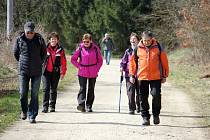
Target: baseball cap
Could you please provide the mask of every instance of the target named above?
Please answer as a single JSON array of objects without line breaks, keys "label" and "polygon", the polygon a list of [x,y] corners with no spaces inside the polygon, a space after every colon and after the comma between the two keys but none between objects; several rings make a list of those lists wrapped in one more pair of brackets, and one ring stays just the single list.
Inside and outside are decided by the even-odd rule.
[{"label": "baseball cap", "polygon": [[35,26],[33,22],[29,21],[30,22],[26,22],[24,26],[24,30],[27,32],[30,32],[28,31],[33,32],[34,32]]}]

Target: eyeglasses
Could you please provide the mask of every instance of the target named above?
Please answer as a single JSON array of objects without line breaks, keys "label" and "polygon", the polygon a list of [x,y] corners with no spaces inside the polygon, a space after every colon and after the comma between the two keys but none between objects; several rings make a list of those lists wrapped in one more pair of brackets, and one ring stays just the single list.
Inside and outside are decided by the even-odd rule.
[{"label": "eyeglasses", "polygon": [[87,44],[91,42],[89,41],[83,41],[83,43]]},{"label": "eyeglasses", "polygon": [[34,32],[29,32],[31,31],[27,32],[27,34],[34,34]]}]

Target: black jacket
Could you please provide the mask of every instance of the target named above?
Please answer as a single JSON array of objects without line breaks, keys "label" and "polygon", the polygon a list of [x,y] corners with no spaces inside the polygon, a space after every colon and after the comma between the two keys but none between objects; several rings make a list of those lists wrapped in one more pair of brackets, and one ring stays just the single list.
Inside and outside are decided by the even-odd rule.
[{"label": "black jacket", "polygon": [[19,61],[19,74],[22,75],[27,74],[25,75],[32,76],[40,76],[42,73],[42,65],[44,61],[46,54],[46,45],[44,41],[44,40],[40,34],[36,33],[33,39],[31,40],[27,39],[24,32],[18,37],[17,38],[14,47],[14,55],[17,61]]}]

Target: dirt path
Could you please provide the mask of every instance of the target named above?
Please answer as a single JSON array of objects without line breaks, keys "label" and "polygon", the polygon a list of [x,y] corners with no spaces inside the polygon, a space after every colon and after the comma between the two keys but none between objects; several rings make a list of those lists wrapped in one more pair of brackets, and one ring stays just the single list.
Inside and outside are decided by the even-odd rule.
[{"label": "dirt path", "polygon": [[[37,124],[30,124],[27,120],[23,121],[19,121],[5,131],[5,133],[1,135],[0,140],[74,140],[122,140],[126,139],[139,140],[167,140],[165,139],[174,140],[207,140],[210,132],[210,126],[204,126],[200,123],[204,118],[203,116],[199,116],[196,111],[193,110],[191,106],[191,102],[188,97],[181,91],[173,87],[169,84],[164,84],[162,91],[162,111],[160,117],[161,121],[160,125],[156,126],[152,124],[152,117],[151,120],[151,126],[146,127],[141,125],[142,121],[140,115],[129,115],[128,113],[127,96],[125,92],[125,87],[123,87],[123,94],[121,104],[122,113],[118,113],[119,85],[120,76],[119,73],[119,60],[112,60],[110,66],[104,65],[97,81],[95,102],[93,108],[94,113],[81,113],[76,110],[77,102],[78,83],[74,83],[64,92],[60,94],[59,93],[56,111],[55,113],[48,113],[46,114],[40,113],[37,118]],[[206,116],[210,119],[210,115]]]}]

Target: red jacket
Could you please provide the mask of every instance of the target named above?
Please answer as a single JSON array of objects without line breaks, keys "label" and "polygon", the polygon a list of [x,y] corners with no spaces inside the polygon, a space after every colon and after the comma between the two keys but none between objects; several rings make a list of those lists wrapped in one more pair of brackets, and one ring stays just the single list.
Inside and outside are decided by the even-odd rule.
[{"label": "red jacket", "polygon": [[48,72],[53,72],[53,66],[56,67],[58,67],[60,69],[60,73],[61,75],[65,75],[67,69],[66,65],[67,65],[66,61],[65,52],[63,48],[59,45],[57,45],[54,49],[49,43],[47,46],[47,56],[45,64],[45,70],[50,71]]}]

